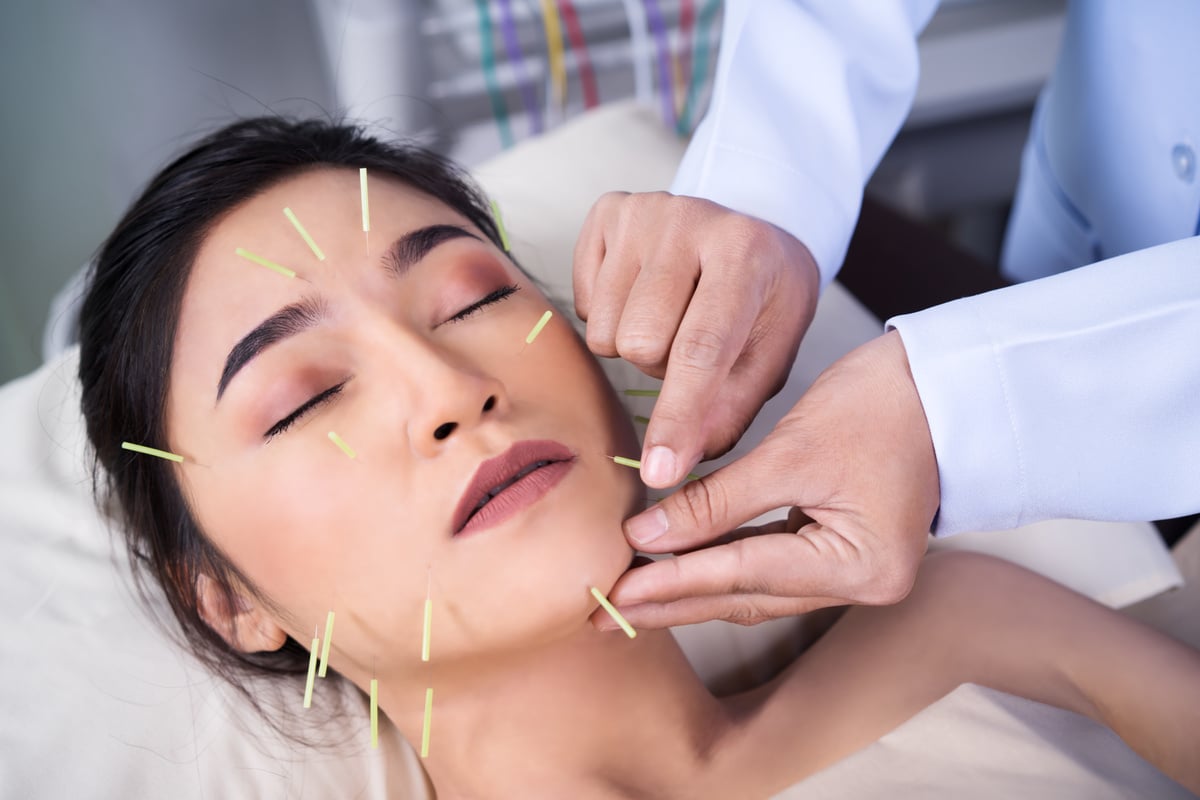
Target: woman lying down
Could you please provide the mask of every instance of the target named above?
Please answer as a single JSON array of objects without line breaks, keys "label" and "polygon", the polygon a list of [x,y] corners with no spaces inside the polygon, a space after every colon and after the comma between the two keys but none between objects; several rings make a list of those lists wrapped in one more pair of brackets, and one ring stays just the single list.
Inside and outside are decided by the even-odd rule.
[{"label": "woman lying down", "polygon": [[[337,612],[326,679],[348,680],[364,692],[377,679],[379,707],[416,747],[429,732],[426,767],[440,798],[745,798],[770,796],[866,746],[965,682],[975,683],[1086,715],[1113,729],[1132,749],[1192,791],[1200,791],[1200,703],[1199,654],[1025,570],[982,556],[929,557],[910,597],[893,608],[852,610],[822,639],[773,681],[746,693],[717,698],[704,688],[669,632],[599,633],[588,621],[598,605],[590,587],[607,593],[632,560],[619,524],[644,503],[637,472],[609,459],[639,451],[632,427],[593,357],[559,314],[526,342],[551,304],[507,255],[485,201],[452,166],[423,151],[375,142],[351,128],[259,118],[237,123],[207,138],[159,174],[117,227],[100,254],[81,316],[83,408],[107,490],[121,508],[134,562],[164,591],[198,655],[235,683],[261,673],[303,687],[314,632],[322,639],[329,610]],[[125,440],[182,455],[181,464],[122,449]],[[426,597],[431,598],[431,633],[426,642]],[[430,687],[432,729],[424,728]]]}]

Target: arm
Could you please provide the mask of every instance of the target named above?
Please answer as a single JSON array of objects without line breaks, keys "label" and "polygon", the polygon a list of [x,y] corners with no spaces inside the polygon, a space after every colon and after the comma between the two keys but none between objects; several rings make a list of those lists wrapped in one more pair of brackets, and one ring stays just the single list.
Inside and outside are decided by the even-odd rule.
[{"label": "arm", "polygon": [[1054,517],[1117,520],[1166,518],[1200,510],[1200,322],[1200,237],[1144,250],[1052,277],[969,298],[888,321],[901,336],[930,429],[937,461],[941,501],[936,533],[1004,529]]},{"label": "arm", "polygon": [[690,144],[671,190],[675,193],[702,197],[775,224],[806,245],[819,268],[822,287],[831,282],[841,264],[859,211],[863,186],[908,113],[919,77],[915,38],[931,17],[937,0],[880,3],[873,0],[832,0],[828,2],[798,2],[794,0],[727,0],[712,103]]},{"label": "arm", "polygon": [[[821,760],[826,764],[869,743],[964,683],[974,683],[1088,716],[1116,732],[1131,749],[1192,791],[1200,789],[1200,763],[1193,758],[1200,731],[1200,706],[1186,700],[1200,693],[1200,653],[1022,568],[985,556],[955,552],[927,558],[911,595],[899,605],[876,609],[854,609],[803,657],[781,683],[776,707],[795,709],[802,699],[808,717],[817,712],[832,721],[823,729]],[[822,701],[821,692],[838,699]]]}]

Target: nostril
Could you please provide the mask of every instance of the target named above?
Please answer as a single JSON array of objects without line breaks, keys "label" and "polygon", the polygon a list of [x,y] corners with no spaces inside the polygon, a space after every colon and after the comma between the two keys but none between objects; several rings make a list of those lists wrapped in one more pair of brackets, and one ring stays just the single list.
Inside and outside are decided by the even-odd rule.
[{"label": "nostril", "polygon": [[495,407],[496,401],[495,396],[489,396],[485,402],[482,409],[484,413],[491,411]]},{"label": "nostril", "polygon": [[450,436],[452,432],[456,429],[458,423],[449,422],[441,424],[434,432],[434,438],[439,441],[443,440]]}]

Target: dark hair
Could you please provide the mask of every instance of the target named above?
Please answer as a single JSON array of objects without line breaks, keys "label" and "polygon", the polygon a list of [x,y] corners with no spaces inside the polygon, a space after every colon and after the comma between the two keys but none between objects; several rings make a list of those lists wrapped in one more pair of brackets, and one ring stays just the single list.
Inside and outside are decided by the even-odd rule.
[{"label": "dark hair", "polygon": [[79,321],[82,410],[97,462],[94,473],[98,500],[116,503],[139,588],[145,597],[148,579],[161,586],[190,649],[214,672],[226,678],[261,711],[266,710],[238,679],[261,674],[294,675],[306,672],[308,653],[291,638],[280,651],[245,654],[232,649],[199,615],[195,586],[199,573],[211,577],[233,608],[235,585],[269,602],[205,535],[190,512],[170,463],[122,450],[122,440],[166,447],[165,409],[175,336],[183,293],[199,245],[215,223],[234,208],[282,180],[319,166],[365,168],[393,177],[463,214],[498,247],[501,239],[483,196],[455,165],[420,147],[377,141],[354,126],[266,117],[242,120],[210,134],[155,176],[103,245],[91,271]]}]

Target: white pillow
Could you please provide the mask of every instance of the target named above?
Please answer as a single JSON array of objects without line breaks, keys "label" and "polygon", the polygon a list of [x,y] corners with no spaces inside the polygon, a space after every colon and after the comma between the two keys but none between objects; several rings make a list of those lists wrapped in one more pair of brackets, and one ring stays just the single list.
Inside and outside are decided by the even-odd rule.
[{"label": "white pillow", "polygon": [[[0,582],[0,607],[8,609],[10,624],[0,638],[0,782],[7,797],[81,797],[426,797],[425,776],[407,744],[386,725],[378,752],[366,749],[366,710],[346,722],[362,734],[336,754],[307,750],[280,738],[219,680],[206,674],[157,627],[129,587],[128,567],[118,534],[111,535],[93,505],[76,379],[76,349],[29,376],[0,388],[0,420],[6,433],[0,456],[0,554],[7,578]],[[478,170],[479,178],[500,201],[518,258],[569,303],[571,254],[576,230],[595,197],[609,189],[648,190],[667,187],[684,146],[648,110],[622,105],[601,108],[541,139],[525,143]],[[1175,584],[1180,578],[1149,526],[1103,526],[1074,523],[1024,537],[1007,533],[980,537],[983,549],[1017,548],[1002,554],[1034,566],[1108,602],[1129,602]],[[765,675],[781,657],[785,659],[827,622],[828,614],[747,628],[717,622],[676,631],[701,674],[712,683],[745,682]],[[826,293],[785,390],[770,403],[734,456],[758,440],[828,363],[881,331],[880,324],[835,283]],[[654,384],[622,362],[607,362],[610,377],[619,388]],[[649,406],[640,400],[631,412],[646,413]],[[1094,546],[1107,530],[1113,540]],[[151,611],[167,614],[160,599]],[[1099,561],[1076,571],[1085,558]]]}]

